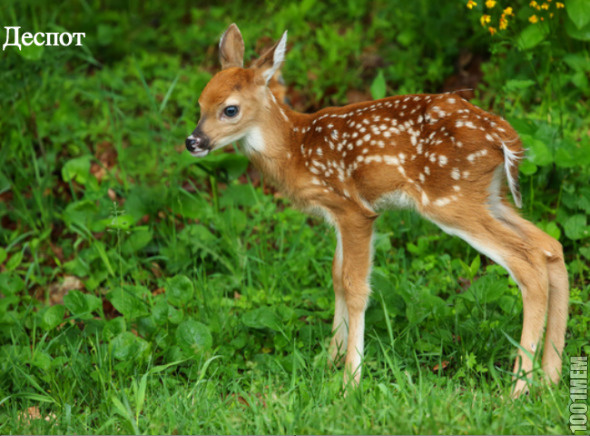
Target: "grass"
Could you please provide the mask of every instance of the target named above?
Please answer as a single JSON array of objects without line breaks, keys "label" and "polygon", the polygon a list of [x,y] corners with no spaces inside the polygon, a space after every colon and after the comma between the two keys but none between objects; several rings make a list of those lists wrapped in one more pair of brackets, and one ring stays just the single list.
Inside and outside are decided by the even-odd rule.
[{"label": "grass", "polygon": [[[542,400],[507,401],[508,391],[492,383],[484,381],[468,389],[461,383],[433,374],[428,370],[419,372],[414,378],[403,367],[403,360],[419,360],[415,354],[411,359],[379,358],[378,353],[368,353],[373,361],[360,389],[347,397],[342,399],[339,375],[325,367],[325,354],[309,360],[309,349],[292,355],[294,369],[287,371],[255,371],[250,375],[231,377],[222,370],[223,359],[193,365],[188,377],[177,377],[152,371],[120,377],[112,375],[106,362],[95,356],[99,363],[94,372],[104,372],[104,380],[94,392],[88,391],[83,397],[102,397],[95,407],[76,407],[81,395],[71,391],[64,394],[65,412],[56,422],[33,421],[33,425],[15,426],[13,432],[29,431],[35,433],[72,433],[91,429],[97,433],[237,433],[260,434],[340,433],[367,434],[412,433],[519,433],[560,432],[564,428],[554,423],[566,421],[567,399],[554,392],[544,391]],[[13,422],[19,422],[17,409],[8,409]],[[42,414],[54,409],[50,406],[41,407]]]},{"label": "grass", "polygon": [[[246,2],[200,7],[181,1],[172,9],[153,3],[97,8],[85,2],[7,4],[0,9],[1,22],[36,31],[87,31],[84,47],[44,47],[36,51],[7,49],[1,56],[2,99],[0,177],[0,433],[36,433],[143,433],[252,434],[345,433],[354,434],[429,433],[559,434],[568,432],[568,356],[588,355],[590,227],[588,108],[588,44],[553,33],[536,46],[519,51],[510,39],[490,40],[462,4],[445,3],[437,16],[427,0],[392,7],[389,2],[267,2],[255,9]],[[347,102],[351,91],[362,94],[440,91],[464,50],[481,58],[484,81],[479,83],[474,102],[506,116],[519,132],[530,152],[521,169],[525,216],[562,241],[570,274],[571,300],[562,384],[552,389],[539,385],[538,367],[529,397],[511,400],[511,367],[521,326],[522,306],[518,289],[504,270],[409,211],[386,213],[377,220],[372,300],[367,315],[365,367],[361,388],[343,397],[341,370],[326,364],[333,306],[330,266],[336,241],[329,227],[292,209],[238,153],[218,153],[197,162],[183,151],[183,140],[197,123],[197,95],[217,68],[215,40],[232,20],[238,22],[246,40],[246,59],[288,27],[291,42],[284,71],[292,104],[301,111]],[[539,56],[551,48],[554,60]],[[562,32],[568,18],[561,15]]]}]

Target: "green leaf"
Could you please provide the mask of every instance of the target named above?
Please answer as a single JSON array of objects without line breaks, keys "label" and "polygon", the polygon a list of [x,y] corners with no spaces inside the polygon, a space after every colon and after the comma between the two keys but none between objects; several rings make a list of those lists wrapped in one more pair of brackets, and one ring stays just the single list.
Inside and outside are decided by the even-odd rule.
[{"label": "green leaf", "polygon": [[586,214],[590,215],[590,187],[586,186],[579,189],[578,188],[577,202],[577,208],[586,212]]},{"label": "green leaf", "polygon": [[7,253],[5,249],[1,247],[0,248],[0,265],[5,261],[7,257]]},{"label": "green leaf", "polygon": [[565,0],[565,4],[567,13],[569,17],[576,26],[579,29],[583,28],[586,24],[590,23],[590,2],[587,0]]},{"label": "green leaf", "polygon": [[187,319],[178,326],[176,332],[176,339],[179,346],[183,348],[189,348],[194,352],[199,352],[211,348],[212,344],[212,337],[208,327],[205,325],[192,319]]},{"label": "green leaf", "polygon": [[590,58],[580,52],[581,53],[572,53],[567,55],[563,57],[564,62],[573,70],[579,72],[585,72],[590,71]]},{"label": "green leaf", "polygon": [[123,404],[120,400],[113,395],[112,394],[111,399],[111,400],[114,406],[115,410],[119,415],[125,419],[133,426],[134,423],[132,413],[130,409],[124,405]]},{"label": "green leaf", "polygon": [[68,181],[74,180],[80,184],[85,185],[88,181],[90,173],[90,162],[93,156],[87,155],[75,158],[74,158],[65,163],[62,169],[62,177],[65,182],[70,182]]},{"label": "green leaf", "polygon": [[136,417],[135,415],[136,422],[139,421],[139,417],[142,411],[144,405],[146,394],[148,373],[144,374],[140,380],[139,386],[137,390],[136,399]]},{"label": "green leaf", "polygon": [[100,299],[93,295],[83,293],[77,290],[73,290],[64,296],[64,304],[73,316],[83,319],[91,319],[92,317],[91,313],[101,307],[102,303]]},{"label": "green leaf", "polygon": [[560,229],[555,222],[551,221],[552,222],[543,223],[539,223],[539,227],[548,234],[554,238],[558,240],[560,239],[561,235],[561,231]]},{"label": "green leaf", "polygon": [[571,80],[574,85],[579,89],[583,91],[590,89],[590,82],[588,78],[588,76],[586,72],[579,71],[571,75]]},{"label": "green leaf", "polygon": [[113,276],[115,275],[114,271],[110,263],[110,262],[109,258],[105,249],[105,244],[99,240],[95,240],[93,246],[101,260],[102,260],[104,265],[110,274]]},{"label": "green leaf", "polygon": [[479,271],[479,270],[481,263],[481,259],[479,255],[476,255],[471,264],[469,268],[470,278],[472,279],[476,276]]},{"label": "green leaf", "polygon": [[43,46],[38,46],[34,43],[29,46],[22,45],[22,49],[17,51],[22,58],[31,61],[36,61],[40,59],[43,55],[45,47]]},{"label": "green leaf", "polygon": [[281,331],[281,321],[279,316],[269,307],[264,306],[250,311],[245,313],[242,318],[242,322],[247,326],[253,328],[259,329],[264,328],[268,328],[275,331]]},{"label": "green leaf", "polygon": [[65,306],[61,305],[55,305],[50,307],[43,313],[42,318],[42,327],[46,330],[51,330],[59,325],[63,320],[65,312]]},{"label": "green leaf", "polygon": [[50,355],[44,352],[36,350],[34,354],[33,358],[31,362],[33,365],[45,371],[49,370],[53,359]]},{"label": "green leaf", "polygon": [[208,205],[204,200],[199,197],[190,194],[183,190],[181,190],[178,197],[177,203],[173,205],[175,212],[181,215],[186,218],[195,219],[201,218],[205,215],[203,211],[207,209]]},{"label": "green leaf", "polygon": [[241,206],[250,207],[256,204],[256,198],[252,184],[231,184],[220,197],[220,207],[230,207]]},{"label": "green leaf", "polygon": [[229,228],[231,228],[238,234],[244,231],[248,224],[249,219],[245,212],[241,210],[236,208],[237,209],[232,209],[223,214],[223,218]]},{"label": "green leaf", "polygon": [[389,253],[392,248],[391,240],[389,234],[380,233],[374,232],[374,248],[376,252],[380,252]]},{"label": "green leaf", "polygon": [[141,250],[147,246],[151,242],[153,238],[153,234],[151,230],[145,226],[140,227],[136,227],[129,237],[125,241],[122,245],[122,252],[127,255],[135,253]]},{"label": "green leaf", "polygon": [[534,164],[538,166],[543,166],[548,165],[553,163],[553,157],[551,151],[544,142],[538,139],[528,135],[522,135],[521,138],[525,147],[528,149],[527,155],[527,159]]},{"label": "green leaf", "polygon": [[386,94],[386,83],[384,75],[383,70],[379,70],[379,71],[372,83],[370,89],[372,97],[376,100],[384,98]]},{"label": "green leaf", "polygon": [[558,146],[555,153],[555,162],[558,167],[565,168],[571,168],[580,165],[580,159],[578,159],[578,154],[576,144],[566,139],[559,142]]},{"label": "green leaf", "polygon": [[536,82],[532,80],[529,79],[525,80],[511,79],[506,82],[504,86],[504,90],[507,92],[512,92],[523,89],[526,89],[536,84]]},{"label": "green leaf", "polygon": [[12,295],[23,290],[25,288],[25,284],[23,280],[17,275],[14,273],[4,272],[0,274],[0,290],[3,295]]},{"label": "green leaf", "polygon": [[12,271],[16,269],[21,263],[24,255],[23,251],[19,251],[15,253],[11,256],[11,257],[6,263],[6,268],[8,271]]},{"label": "green leaf", "polygon": [[169,302],[177,306],[182,306],[189,302],[192,298],[194,293],[194,286],[191,280],[187,277],[183,275],[178,275],[168,280],[166,287],[166,297]]},{"label": "green leaf", "polygon": [[177,236],[178,240],[186,242],[189,245],[194,249],[201,249],[204,247],[210,248],[214,247],[218,239],[215,235],[213,235],[209,229],[201,224],[194,224],[185,227]]},{"label": "green leaf", "polygon": [[144,286],[138,286],[124,285],[123,287],[114,290],[108,295],[109,299],[115,308],[128,319],[135,319],[144,316],[148,314],[146,303],[143,299],[143,297],[148,291]]},{"label": "green leaf", "polygon": [[116,336],[111,342],[112,350],[112,354],[115,359],[122,361],[129,361],[142,356],[149,349],[149,345],[146,341],[130,332],[123,332]]},{"label": "green leaf", "polygon": [[124,317],[117,317],[108,321],[105,325],[102,332],[102,336],[103,340],[110,341],[114,337],[126,331],[126,323]]},{"label": "green leaf", "polygon": [[143,185],[139,185],[132,188],[126,201],[125,206],[126,211],[133,216],[136,221],[140,219],[145,215],[154,215],[164,208],[167,198],[166,192],[163,186],[148,187]]},{"label": "green leaf", "polygon": [[517,44],[520,50],[529,50],[535,47],[543,41],[549,33],[549,27],[544,23],[538,23],[534,24],[531,24],[524,29],[517,38]]},{"label": "green leaf", "polygon": [[571,38],[584,41],[590,41],[590,24],[587,24],[581,28],[576,27],[575,23],[571,19],[567,19],[565,23],[566,32]]},{"label": "green leaf", "polygon": [[110,217],[103,220],[101,220],[101,225],[108,229],[115,230],[120,230],[125,231],[129,229],[134,224],[135,220],[132,215],[125,214],[127,215],[122,215]]},{"label": "green leaf", "polygon": [[[94,224],[102,223],[103,220],[97,221],[99,213],[98,207],[95,202],[88,200],[83,200],[75,202],[70,202],[66,207],[61,217],[68,227],[72,227],[74,225],[80,226],[83,228],[89,228]],[[101,224],[103,228],[97,228],[93,226],[93,230],[98,232],[103,230],[106,228],[106,224]]]},{"label": "green leaf", "polygon": [[154,367],[150,369],[149,374],[153,374],[160,373],[173,366],[175,366],[186,361],[185,359],[181,359],[181,360],[176,361],[161,365],[155,366]]},{"label": "green leaf", "polygon": [[249,164],[249,160],[245,156],[238,154],[233,154],[223,153],[221,154],[215,154],[207,157],[206,161],[202,161],[201,165],[209,170],[209,171],[222,174],[226,176],[229,181],[237,178],[245,172]]},{"label": "green leaf", "polygon": [[431,315],[435,315],[438,313],[443,313],[447,310],[445,302],[440,297],[432,295],[428,289],[420,289],[417,294],[411,297],[413,301],[412,304],[407,304],[406,309],[406,316],[411,323],[419,323],[425,318]]},{"label": "green leaf", "polygon": [[184,318],[184,313],[182,310],[178,309],[171,305],[167,304],[168,310],[167,317],[169,322],[173,324],[178,325]]},{"label": "green leaf", "polygon": [[11,182],[5,174],[1,171],[0,172],[0,194],[3,193],[11,188]]},{"label": "green leaf", "polygon": [[468,291],[459,295],[460,297],[472,302],[478,301],[481,304],[492,302],[502,297],[507,291],[507,282],[503,280],[499,280],[491,275],[488,274],[473,282]]},{"label": "green leaf", "polygon": [[402,45],[406,47],[408,47],[416,40],[417,36],[415,30],[410,27],[407,27],[399,32],[397,37],[397,41]]},{"label": "green leaf", "polygon": [[568,218],[563,225],[565,234],[568,238],[572,240],[576,240],[580,239],[589,235],[587,225],[587,219],[586,215],[582,214],[577,214]]},{"label": "green leaf", "polygon": [[527,159],[523,159],[525,160],[522,160],[519,166],[519,170],[522,174],[526,175],[530,175],[535,174],[537,170],[537,166],[529,160]]},{"label": "green leaf", "polygon": [[158,299],[152,308],[152,314],[154,321],[157,325],[165,325],[168,320],[168,311],[169,305],[166,300],[162,299]]}]

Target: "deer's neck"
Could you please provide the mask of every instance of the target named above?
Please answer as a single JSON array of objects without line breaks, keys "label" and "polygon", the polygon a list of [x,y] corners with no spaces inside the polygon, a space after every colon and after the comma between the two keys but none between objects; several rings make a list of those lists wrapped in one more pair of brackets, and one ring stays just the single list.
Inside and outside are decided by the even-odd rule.
[{"label": "deer's neck", "polygon": [[279,103],[271,94],[268,104],[263,110],[260,118],[264,120],[251,128],[242,141],[242,145],[246,154],[255,166],[273,183],[283,190],[292,185],[289,179],[294,176],[290,173],[296,170],[299,144],[303,141],[303,127],[309,123],[310,115],[298,113]]}]

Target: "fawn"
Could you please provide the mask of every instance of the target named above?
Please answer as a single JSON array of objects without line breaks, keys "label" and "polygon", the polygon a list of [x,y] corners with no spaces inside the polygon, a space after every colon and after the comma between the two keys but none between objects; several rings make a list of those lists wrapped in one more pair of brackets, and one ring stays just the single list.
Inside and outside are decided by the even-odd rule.
[{"label": "fawn", "polygon": [[364,339],[364,315],[370,292],[369,278],[371,269],[373,224],[380,210],[391,208],[412,208],[449,234],[458,236],[507,270],[520,287],[523,300],[523,329],[514,369],[515,377],[523,371],[526,377],[518,377],[513,391],[515,396],[525,391],[547,316],[547,329],[541,365],[548,379],[557,384],[560,378],[568,308],[569,286],[561,244],[520,216],[506,198],[507,185],[517,206],[522,206],[518,183],[518,164],[523,152],[518,135],[504,119],[484,111],[455,94],[426,94],[397,96],[340,107],[330,107],[311,114],[297,113],[278,101],[267,85],[285,58],[287,33],[248,68],[243,67],[244,43],[238,27],[233,23],[220,38],[219,55],[222,68],[205,87],[199,99],[201,117],[196,128],[186,140],[186,147],[195,158],[239,140],[245,153],[259,170],[290,198],[298,208],[324,217],[336,230],[337,246],[332,266],[335,307],[330,353],[336,363],[345,351],[344,383],[356,386],[360,381]]}]

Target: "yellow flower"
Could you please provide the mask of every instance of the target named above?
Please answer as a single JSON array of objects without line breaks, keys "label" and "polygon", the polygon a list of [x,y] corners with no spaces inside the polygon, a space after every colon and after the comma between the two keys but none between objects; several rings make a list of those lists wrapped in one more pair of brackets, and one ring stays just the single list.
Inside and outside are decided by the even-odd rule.
[{"label": "yellow flower", "polygon": [[558,2],[556,2],[556,5],[557,9],[560,9],[565,7],[564,3]]},{"label": "yellow flower", "polygon": [[497,2],[494,0],[487,0],[485,3],[486,7],[491,9],[492,8],[496,5]]},{"label": "yellow flower", "polygon": [[490,26],[489,28],[488,26],[488,30],[492,36],[497,32],[496,28]]},{"label": "yellow flower", "polygon": [[552,11],[550,14],[550,18],[553,18],[554,17],[554,13]]},{"label": "yellow flower", "polygon": [[508,7],[504,9],[503,13],[506,15],[514,15],[513,13],[513,9],[512,7]]},{"label": "yellow flower", "polygon": [[536,15],[532,15],[529,19],[528,18],[529,22],[533,23],[533,24],[538,22],[539,21],[537,16]]},{"label": "yellow flower", "polygon": [[475,1],[471,0],[469,0],[467,3],[467,8],[471,9],[476,6],[477,6],[477,3]]},{"label": "yellow flower", "polygon": [[547,3],[543,3],[541,6],[542,9],[547,10],[549,9],[549,4]]},{"label": "yellow flower", "polygon": [[535,8],[538,6],[537,2],[533,0],[533,2],[532,0],[529,4],[530,7]]},{"label": "yellow flower", "polygon": [[503,15],[500,19],[499,24],[499,29],[501,30],[505,30],[507,28],[508,24],[507,18],[506,20]]},{"label": "yellow flower", "polygon": [[480,19],[480,21],[481,25],[485,27],[486,22],[487,23],[490,23],[491,19],[491,16],[489,15],[482,15]]}]

